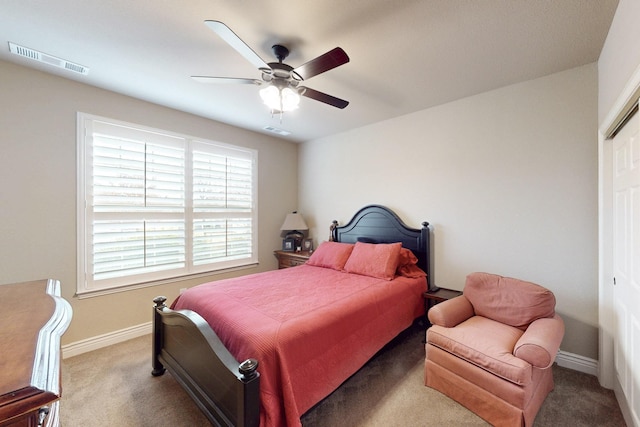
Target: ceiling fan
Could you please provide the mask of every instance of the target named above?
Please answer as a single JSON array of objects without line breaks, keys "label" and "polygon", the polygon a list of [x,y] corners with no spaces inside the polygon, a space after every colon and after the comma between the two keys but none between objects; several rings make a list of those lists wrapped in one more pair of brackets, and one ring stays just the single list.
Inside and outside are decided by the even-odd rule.
[{"label": "ceiling fan", "polygon": [[261,72],[261,79],[202,76],[191,76],[195,81],[206,83],[219,83],[252,84],[266,86],[259,91],[263,101],[272,111],[281,114],[285,111],[290,111],[298,107],[301,95],[341,109],[345,108],[350,102],[301,85],[301,82],[349,62],[349,57],[339,46],[330,51],[295,68],[282,62],[289,54],[287,47],[277,44],[272,46],[272,50],[279,62],[266,63],[228,27],[222,22],[206,19],[205,24]]}]

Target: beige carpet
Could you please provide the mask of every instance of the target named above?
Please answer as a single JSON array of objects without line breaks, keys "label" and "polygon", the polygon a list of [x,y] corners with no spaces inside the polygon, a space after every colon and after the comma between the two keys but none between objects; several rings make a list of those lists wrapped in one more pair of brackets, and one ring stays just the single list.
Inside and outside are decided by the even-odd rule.
[{"label": "beige carpet", "polygon": [[[205,426],[209,423],[188,396],[168,373],[160,377],[151,377],[151,336],[146,336],[106,348],[63,360],[63,395],[61,403],[61,423],[63,427],[122,426]],[[421,342],[424,333],[417,326],[406,331],[331,395],[302,417],[303,427],[367,426],[488,426],[484,421],[460,405],[436,391],[425,387],[423,381],[424,348]],[[567,369],[553,366],[556,388],[547,398],[535,421],[535,426],[625,426],[624,422],[612,391],[601,388],[595,377]]]}]

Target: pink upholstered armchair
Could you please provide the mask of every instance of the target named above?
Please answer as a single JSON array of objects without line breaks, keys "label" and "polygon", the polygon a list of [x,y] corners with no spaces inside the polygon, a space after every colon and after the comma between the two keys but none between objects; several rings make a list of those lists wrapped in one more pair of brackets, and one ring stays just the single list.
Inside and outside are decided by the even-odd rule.
[{"label": "pink upholstered armchair", "polygon": [[531,426],[545,398],[554,386],[551,366],[554,361],[564,334],[564,322],[555,312],[555,298],[552,292],[533,283],[486,273],[474,273],[467,276],[463,295],[441,303],[430,309],[428,315],[432,325],[427,332],[425,371],[425,384],[447,395],[495,426]]}]

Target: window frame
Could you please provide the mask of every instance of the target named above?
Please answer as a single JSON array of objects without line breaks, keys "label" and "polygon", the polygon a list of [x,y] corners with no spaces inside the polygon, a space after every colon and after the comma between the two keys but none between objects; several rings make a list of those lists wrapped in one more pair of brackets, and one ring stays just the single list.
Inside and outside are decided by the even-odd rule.
[{"label": "window frame", "polygon": [[[76,296],[80,298],[109,294],[122,291],[158,285],[242,269],[258,265],[258,154],[257,150],[141,125],[85,113],[77,112],[77,251],[78,251]],[[185,154],[184,167],[184,212],[168,214],[184,221],[185,266],[183,268],[162,270],[133,275],[127,275],[111,279],[93,280],[91,269],[93,260],[91,250],[93,242],[93,221],[102,215],[94,212],[91,203],[93,184],[91,175],[94,125],[97,121],[110,126],[126,127],[141,133],[156,134],[163,138],[173,138],[183,141]],[[203,146],[212,147],[222,156],[240,152],[239,156],[251,162],[251,201],[249,211],[238,215],[251,220],[251,247],[249,256],[238,259],[228,259],[196,266],[193,255],[194,221],[199,218],[213,218],[231,216],[227,213],[196,212],[192,198],[194,176],[192,156],[194,151]],[[153,217],[154,213],[139,212],[131,216],[146,221],[145,216]]]}]

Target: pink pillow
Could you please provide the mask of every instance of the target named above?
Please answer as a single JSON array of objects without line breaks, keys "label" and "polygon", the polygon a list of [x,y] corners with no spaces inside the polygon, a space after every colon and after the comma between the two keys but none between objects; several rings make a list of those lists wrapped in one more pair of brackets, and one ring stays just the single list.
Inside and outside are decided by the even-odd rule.
[{"label": "pink pillow", "polygon": [[321,243],[317,249],[312,253],[311,257],[307,260],[306,264],[321,267],[334,269],[340,271],[343,269],[354,247],[354,244],[326,241]]},{"label": "pink pillow", "polygon": [[402,267],[406,265],[412,265],[417,264],[418,260],[414,253],[410,250],[406,248],[401,248],[399,256],[398,268]]},{"label": "pink pillow", "polygon": [[396,274],[399,276],[410,278],[418,278],[427,276],[425,272],[415,264],[408,264],[403,266],[398,266]]},{"label": "pink pillow", "polygon": [[405,277],[410,278],[415,278],[426,277],[426,273],[420,268],[416,265],[418,260],[414,253],[410,250],[406,248],[401,248],[399,258],[396,275]]},{"label": "pink pillow", "polygon": [[401,243],[383,244],[376,244],[356,242],[352,252],[344,267],[345,272],[360,274],[387,280],[392,280],[395,276],[399,260],[400,252],[402,245]]}]

